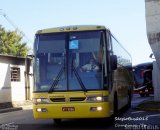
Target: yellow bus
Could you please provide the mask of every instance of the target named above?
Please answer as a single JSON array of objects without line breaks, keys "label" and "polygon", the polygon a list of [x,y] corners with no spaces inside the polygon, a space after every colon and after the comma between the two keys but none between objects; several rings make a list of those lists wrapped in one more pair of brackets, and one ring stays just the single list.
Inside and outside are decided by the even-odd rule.
[{"label": "yellow bus", "polygon": [[131,102],[131,94],[133,83],[132,68],[131,57],[130,55],[115,38],[108,29],[103,26],[94,26],[92,25],[82,26],[72,26],[60,27],[40,30],[35,34],[33,67],[34,75],[33,105],[33,114],[35,119],[53,119],[55,123],[60,123],[62,119],[81,118],[104,118],[109,117],[117,113],[123,107],[127,105],[130,106]]}]

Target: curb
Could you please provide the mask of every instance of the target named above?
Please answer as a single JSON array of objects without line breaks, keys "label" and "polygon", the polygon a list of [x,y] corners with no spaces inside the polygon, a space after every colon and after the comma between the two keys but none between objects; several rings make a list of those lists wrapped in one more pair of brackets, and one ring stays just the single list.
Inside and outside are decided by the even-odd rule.
[{"label": "curb", "polygon": [[23,106],[19,106],[22,107],[23,110],[31,110],[32,109],[32,105],[27,105]]},{"label": "curb", "polygon": [[0,109],[0,113],[3,113],[15,111],[22,110],[22,107],[19,107],[15,108],[10,108]]},{"label": "curb", "polygon": [[155,111],[160,112],[160,109],[147,108],[137,107],[136,106],[137,109],[145,111]]},{"label": "curb", "polygon": [[155,101],[151,100],[149,101],[145,101],[138,105],[136,108],[140,110],[147,111],[153,111],[160,112],[160,102],[159,101]]}]

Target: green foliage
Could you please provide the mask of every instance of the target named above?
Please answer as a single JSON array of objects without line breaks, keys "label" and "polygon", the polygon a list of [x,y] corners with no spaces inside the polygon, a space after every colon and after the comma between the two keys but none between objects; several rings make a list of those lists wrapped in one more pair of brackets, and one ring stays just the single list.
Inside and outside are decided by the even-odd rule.
[{"label": "green foliage", "polygon": [[29,50],[29,49],[26,44],[27,43],[22,42],[22,39],[23,37],[19,35],[16,31],[6,31],[5,28],[0,25],[0,54],[8,55],[19,56],[25,57],[27,54]]}]

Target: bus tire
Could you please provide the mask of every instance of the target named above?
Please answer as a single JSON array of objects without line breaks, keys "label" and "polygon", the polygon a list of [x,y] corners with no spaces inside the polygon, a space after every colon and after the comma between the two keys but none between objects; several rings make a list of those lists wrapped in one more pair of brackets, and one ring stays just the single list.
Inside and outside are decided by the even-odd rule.
[{"label": "bus tire", "polygon": [[142,97],[146,96],[144,94],[140,94],[141,98]]},{"label": "bus tire", "polygon": [[128,94],[128,102],[127,107],[130,108],[131,108],[131,102],[132,96],[131,95],[131,91],[129,91]]},{"label": "bus tire", "polygon": [[118,114],[118,104],[117,93],[115,93],[114,98],[114,110],[113,108],[114,112],[113,114],[115,118]]},{"label": "bus tire", "polygon": [[53,119],[54,123],[57,124],[61,124],[61,119]]}]

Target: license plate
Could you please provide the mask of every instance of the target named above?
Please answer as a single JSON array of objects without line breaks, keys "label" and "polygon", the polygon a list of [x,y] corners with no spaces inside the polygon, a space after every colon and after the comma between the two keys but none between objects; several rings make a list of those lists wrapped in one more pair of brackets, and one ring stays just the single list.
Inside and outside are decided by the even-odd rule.
[{"label": "license plate", "polygon": [[62,111],[75,111],[75,108],[73,107],[62,107]]}]

